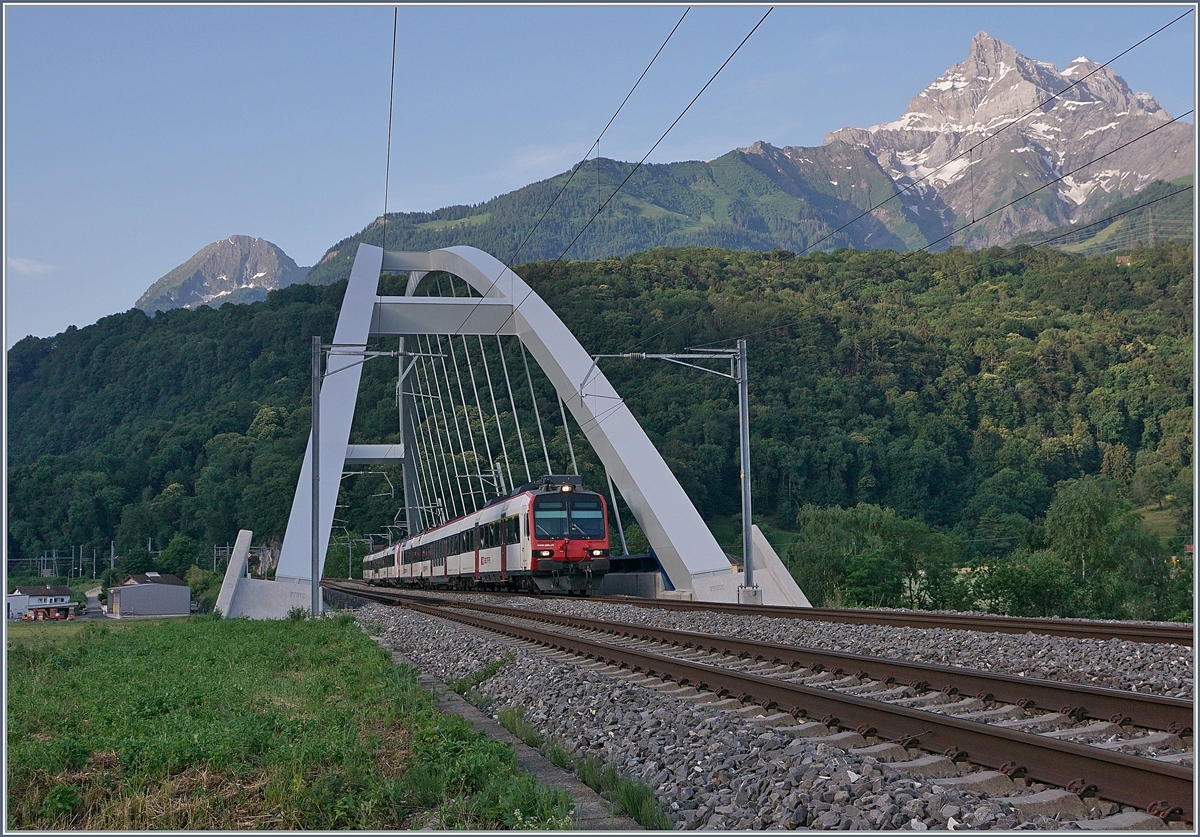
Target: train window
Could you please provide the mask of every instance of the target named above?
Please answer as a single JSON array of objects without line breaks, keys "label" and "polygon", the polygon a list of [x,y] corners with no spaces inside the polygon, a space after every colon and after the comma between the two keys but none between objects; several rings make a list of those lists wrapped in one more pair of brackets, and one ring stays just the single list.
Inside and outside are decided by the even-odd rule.
[{"label": "train window", "polygon": [[601,501],[598,497],[575,496],[570,499],[570,537],[593,539],[601,539],[605,537],[605,525],[604,514]]},{"label": "train window", "polygon": [[537,538],[563,538],[567,536],[567,503],[565,498],[555,497],[540,497],[535,500],[534,511],[534,529]]},{"label": "train window", "polygon": [[506,519],[504,522],[505,526],[505,544],[517,544],[521,542],[520,523],[520,518],[515,516]]}]

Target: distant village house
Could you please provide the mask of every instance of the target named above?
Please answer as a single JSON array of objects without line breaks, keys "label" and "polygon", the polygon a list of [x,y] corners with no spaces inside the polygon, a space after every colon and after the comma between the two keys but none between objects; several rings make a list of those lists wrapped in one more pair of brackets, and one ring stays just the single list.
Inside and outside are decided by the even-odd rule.
[{"label": "distant village house", "polygon": [[6,618],[11,619],[53,620],[74,618],[74,604],[71,599],[71,589],[66,586],[23,586],[15,588],[13,593],[6,595]]}]

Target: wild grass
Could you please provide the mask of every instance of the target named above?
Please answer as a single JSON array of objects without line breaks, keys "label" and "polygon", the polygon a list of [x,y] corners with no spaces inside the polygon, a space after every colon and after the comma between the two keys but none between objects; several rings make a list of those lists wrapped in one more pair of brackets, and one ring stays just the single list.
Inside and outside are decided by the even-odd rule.
[{"label": "wild grass", "polygon": [[505,665],[515,657],[515,653],[509,653],[469,675],[455,680],[448,684],[451,689],[462,696],[473,705],[480,709],[485,709],[493,702],[490,697],[478,691],[477,687],[483,682],[493,676]]},{"label": "wild grass", "polygon": [[562,742],[554,739],[547,739],[527,721],[522,708],[505,707],[498,715],[500,724],[530,746],[536,748],[554,764],[575,773],[582,782],[613,803],[619,809],[647,829],[670,830],[674,828],[673,822],[657,804],[653,789],[643,783],[623,776],[614,768],[589,755],[578,755]]},{"label": "wild grass", "polygon": [[359,631],[350,617],[267,622],[196,617],[112,626],[94,623],[61,634],[11,631],[8,647],[8,828],[45,830],[276,829],[404,829],[425,826],[478,829],[570,827],[569,800],[563,792],[544,789],[517,768],[511,748],[488,739],[461,718],[437,712],[432,696],[418,687],[414,669],[394,666],[387,654]]}]

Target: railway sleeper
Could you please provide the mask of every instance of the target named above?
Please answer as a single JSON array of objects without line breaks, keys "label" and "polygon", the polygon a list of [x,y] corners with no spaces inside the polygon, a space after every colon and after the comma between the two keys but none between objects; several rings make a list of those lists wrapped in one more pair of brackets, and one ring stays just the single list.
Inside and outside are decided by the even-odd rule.
[{"label": "railway sleeper", "polygon": [[[1050,816],[1078,823],[1078,827],[1091,830],[1164,827],[1161,816],[1128,810],[1118,812],[1116,805],[1091,798],[1085,802],[1078,793],[1034,784],[1031,793],[1012,794],[1026,782],[993,770],[967,772],[950,758],[905,750],[901,745],[887,742],[867,744],[872,730],[831,732],[827,724],[812,722],[795,723],[792,716],[664,680],[651,675],[593,661],[588,668],[617,677],[632,685],[640,685],[714,708],[730,710],[753,722],[774,728],[777,732],[873,757],[900,774],[929,780],[934,786],[958,789],[1002,797],[1025,816]],[[966,719],[996,722],[998,726],[1041,730],[1050,726],[1078,723],[1078,719],[1065,711],[1026,717],[1026,711],[1016,704],[986,707],[991,695],[955,700],[943,691],[916,695],[912,686],[895,687],[891,681],[868,681],[836,671],[823,671],[797,678],[793,667],[762,659],[737,658],[733,664],[728,656],[673,647],[669,654],[767,676],[790,675],[779,679],[827,687],[841,687],[846,693],[885,699],[890,694],[892,703],[916,706]],[[1180,749],[1187,745],[1180,736],[1166,732],[1154,733],[1091,745],[1110,750]],[[1111,721],[1051,731],[1049,737],[1061,739],[1100,737],[1128,734]],[[662,653],[662,644],[626,637],[624,644]],[[562,661],[582,661],[578,656],[537,646],[539,651]],[[1191,752],[1168,754],[1162,761],[1186,761],[1193,757]],[[1110,815],[1100,819],[1081,819],[1097,809]]]}]

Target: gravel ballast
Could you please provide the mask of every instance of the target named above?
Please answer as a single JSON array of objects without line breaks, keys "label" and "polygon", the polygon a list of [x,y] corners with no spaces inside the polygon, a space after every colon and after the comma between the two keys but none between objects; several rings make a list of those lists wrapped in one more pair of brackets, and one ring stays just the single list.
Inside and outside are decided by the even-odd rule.
[{"label": "gravel ballast", "polygon": [[[526,720],[544,736],[582,755],[591,755],[653,788],[666,812],[680,829],[957,829],[1022,829],[1075,828],[1064,820],[1096,818],[1117,810],[1093,808],[1082,816],[1050,815],[1022,809],[1013,798],[973,791],[901,770],[872,756],[805,739],[728,712],[674,698],[480,632],[403,609],[370,604],[358,611],[359,624],[382,627],[382,639],[411,658],[423,671],[445,682],[466,676],[513,652],[513,660],[478,688],[493,700],[487,711],[495,717],[505,707],[523,708]],[[584,601],[537,599],[528,606],[565,613],[798,644],[982,668],[1047,677],[1029,661],[1054,660],[1055,679],[1072,680],[1190,697],[1191,649],[1035,636],[803,623],[764,617],[717,616]],[[1065,676],[1072,659],[1093,669],[1079,680]],[[481,596],[481,600],[511,605],[513,601]]]},{"label": "gravel ballast", "polygon": [[[761,616],[746,616],[671,610],[558,598],[521,599],[521,607],[571,615],[700,632],[760,641],[818,648],[824,650],[954,666],[1193,700],[1194,658],[1193,648],[1168,644],[1148,644],[1117,640],[1080,639],[1033,634],[1008,634],[963,630],[912,628],[822,622]],[[513,600],[479,595],[480,601],[514,607]]]}]

